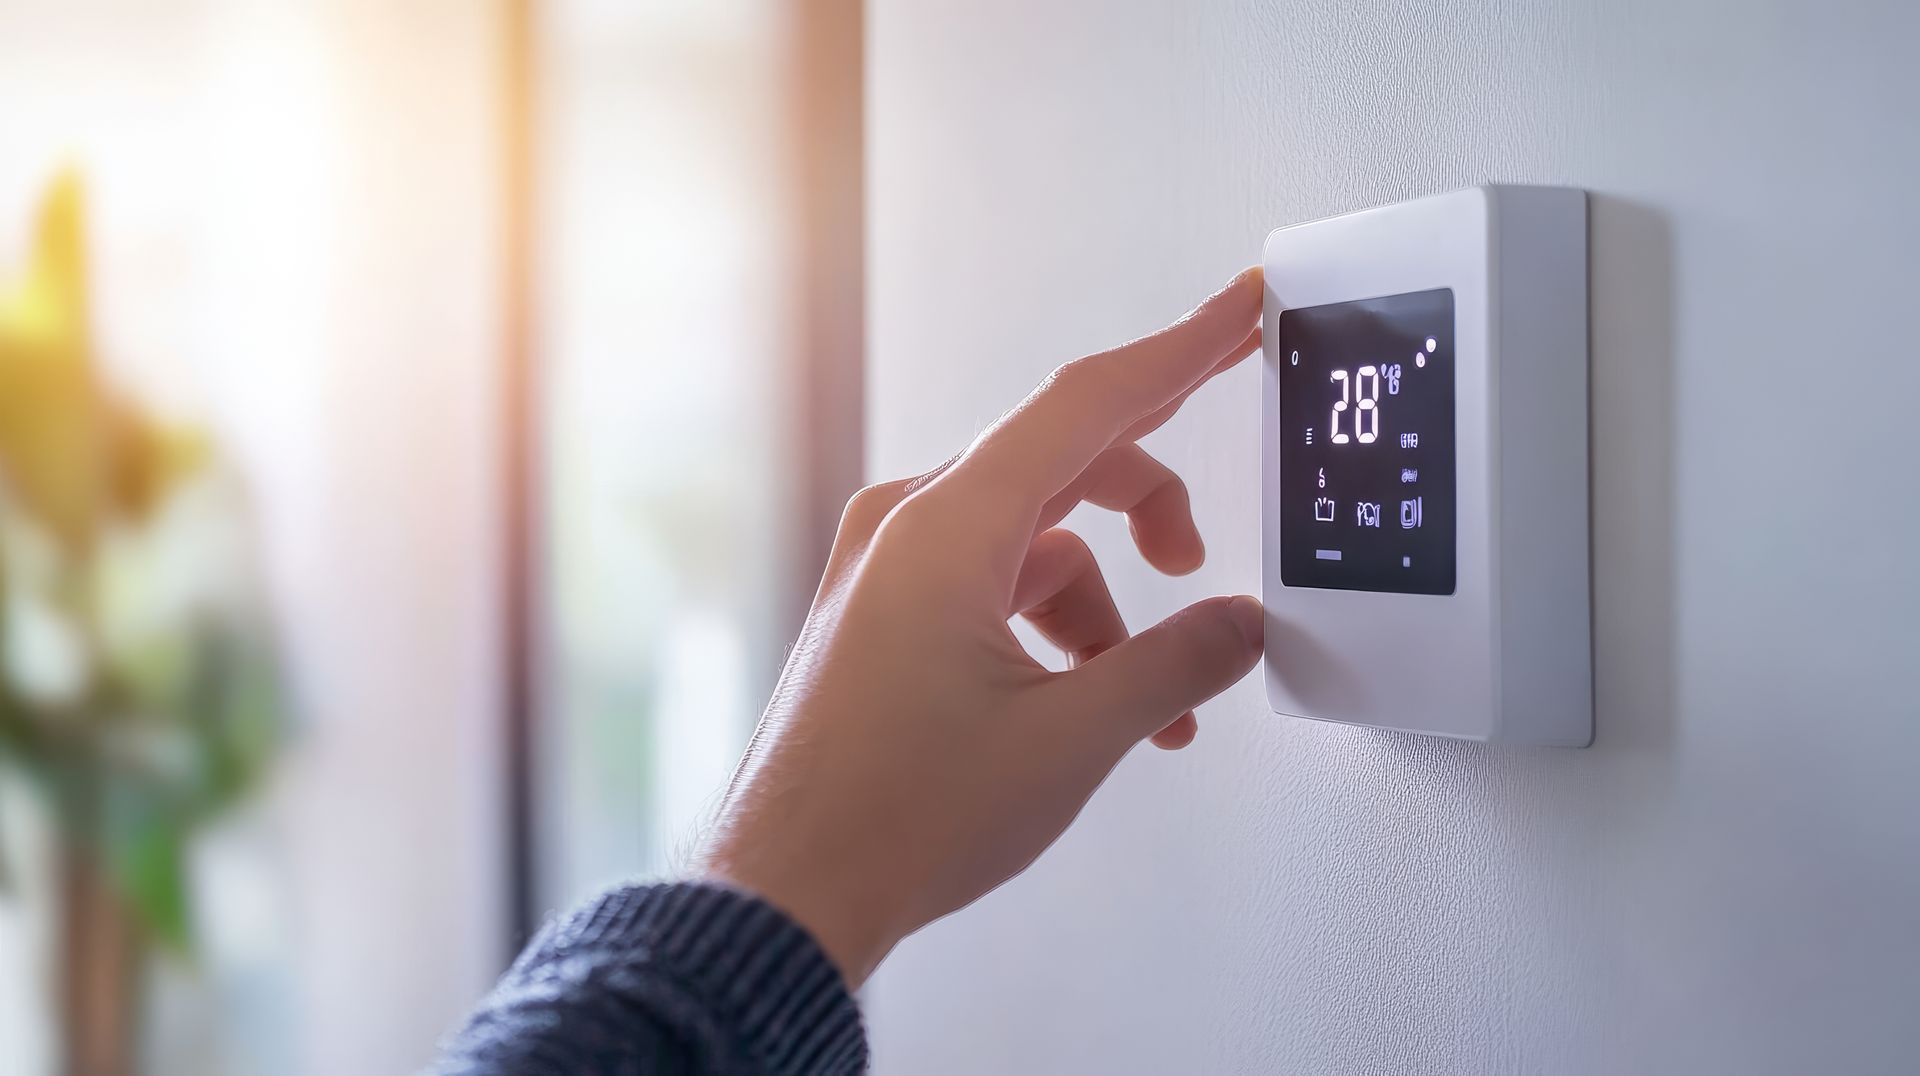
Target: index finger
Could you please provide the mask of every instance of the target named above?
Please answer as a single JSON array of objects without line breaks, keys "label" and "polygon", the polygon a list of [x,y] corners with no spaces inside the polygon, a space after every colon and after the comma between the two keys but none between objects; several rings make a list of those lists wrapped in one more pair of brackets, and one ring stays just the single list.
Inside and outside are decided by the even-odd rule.
[{"label": "index finger", "polygon": [[1228,355],[1242,346],[1261,317],[1262,269],[1255,267],[1242,271],[1231,282],[1169,327],[1106,352],[1079,359],[1056,369],[1036,390],[982,434],[941,480],[956,486],[988,485],[999,498],[1011,497],[1018,508],[1034,513],[1084,471],[1094,458],[1128,433],[1142,419],[1176,401],[1210,376]]}]

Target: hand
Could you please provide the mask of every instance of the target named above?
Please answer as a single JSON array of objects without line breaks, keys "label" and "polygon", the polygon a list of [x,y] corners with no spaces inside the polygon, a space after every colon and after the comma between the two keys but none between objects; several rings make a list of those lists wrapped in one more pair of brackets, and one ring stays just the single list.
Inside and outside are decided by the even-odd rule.
[{"label": "hand", "polygon": [[[1134,442],[1166,421],[1193,390],[1258,347],[1262,284],[1259,269],[1249,269],[1177,323],[1149,337],[1062,366],[953,460],[926,475],[864,489],[848,504],[816,599],[767,710],[735,776],[704,858],[709,875],[757,893],[807,927],[856,988],[900,938],[988,893],[1024,869],[1056,839],[1122,757],[1144,737],[1170,749],[1186,745],[1197,731],[1191,709],[1241,679],[1261,653],[1263,612],[1253,597],[1210,598],[1131,638],[1086,543],[1055,525],[1082,500],[1127,513],[1137,549],[1156,569],[1178,575],[1197,569],[1205,556],[1182,481]],[[1007,622],[1020,614],[1069,657],[1070,671],[1051,673],[1026,653]]]}]

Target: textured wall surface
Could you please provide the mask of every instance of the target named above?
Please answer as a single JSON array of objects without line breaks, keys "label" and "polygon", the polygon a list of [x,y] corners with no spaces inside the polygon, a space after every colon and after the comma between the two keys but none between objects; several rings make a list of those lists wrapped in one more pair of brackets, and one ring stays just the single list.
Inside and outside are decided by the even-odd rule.
[{"label": "textured wall surface", "polygon": [[[1180,755],[1136,751],[1061,843],[1028,876],[905,943],[870,991],[881,1073],[1084,1072],[1912,1072],[1920,1041],[1920,703],[1915,702],[1920,371],[1920,228],[1915,9],[1889,5],[1576,0],[1536,4],[983,0],[957,5],[875,0],[871,30],[871,472],[887,477],[933,466],[1058,362],[1161,324],[1257,254],[1271,227],[1489,180],[1577,185],[1592,190],[1592,386],[1597,744],[1588,751],[1500,750],[1270,717],[1257,675],[1202,712],[1200,741]],[[1167,581],[1143,568],[1113,517],[1079,516],[1136,628],[1206,593],[1259,590],[1257,369],[1250,362],[1207,389],[1147,445],[1187,476],[1211,558],[1195,577]]]}]

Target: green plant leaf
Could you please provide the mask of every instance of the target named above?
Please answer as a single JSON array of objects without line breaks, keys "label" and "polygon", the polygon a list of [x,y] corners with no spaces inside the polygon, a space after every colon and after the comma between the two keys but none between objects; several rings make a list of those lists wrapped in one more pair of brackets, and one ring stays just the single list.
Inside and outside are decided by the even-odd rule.
[{"label": "green plant leaf", "polygon": [[121,894],[157,943],[182,955],[192,950],[192,933],[185,863],[189,826],[162,801],[137,785],[119,784],[108,788],[108,812],[105,850],[109,872]]},{"label": "green plant leaf", "polygon": [[[45,804],[62,841],[91,857],[155,944],[185,953],[193,943],[187,860],[199,828],[256,786],[289,733],[270,617],[246,581],[252,574],[246,504],[206,435],[168,426],[106,380],[91,337],[82,187],[75,172],[57,176],[40,207],[25,271],[0,280],[0,538],[0,654],[9,629],[6,587],[57,607],[70,617],[90,654],[81,690],[30,695],[0,673],[0,782],[16,782]],[[238,536],[230,548],[217,540],[222,533]]]},{"label": "green plant leaf", "polygon": [[11,895],[15,887],[7,847],[5,821],[4,817],[0,817],[0,897],[5,897]]}]

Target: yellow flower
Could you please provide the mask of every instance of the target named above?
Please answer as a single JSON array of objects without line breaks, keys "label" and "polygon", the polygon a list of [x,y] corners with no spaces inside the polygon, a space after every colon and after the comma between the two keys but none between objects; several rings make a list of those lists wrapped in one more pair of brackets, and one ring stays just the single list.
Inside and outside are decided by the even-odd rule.
[{"label": "yellow flower", "polygon": [[106,519],[116,516],[144,517],[174,480],[198,465],[206,453],[198,438],[166,433],[106,388],[94,363],[87,294],[87,274],[82,185],[71,170],[55,179],[41,205],[25,274],[9,285],[0,285],[0,477],[8,502],[32,515],[68,550],[84,555]]}]

